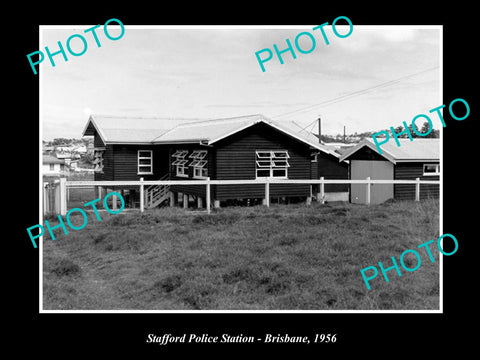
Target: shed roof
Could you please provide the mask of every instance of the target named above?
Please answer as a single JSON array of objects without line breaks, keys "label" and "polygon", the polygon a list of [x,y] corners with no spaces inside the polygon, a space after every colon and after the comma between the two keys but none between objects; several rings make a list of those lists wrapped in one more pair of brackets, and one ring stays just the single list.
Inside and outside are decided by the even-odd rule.
[{"label": "shed roof", "polygon": [[[397,146],[395,140],[391,140],[386,143],[381,145],[382,156],[393,163],[402,162],[412,162],[435,161],[439,161],[440,157],[440,139],[436,138],[427,138],[429,139],[416,138],[412,141],[408,138],[403,139],[398,139],[401,146]],[[346,160],[357,151],[366,146],[378,153],[377,148],[374,142],[371,138],[364,139],[355,146],[343,153],[340,157],[340,161]]]},{"label": "shed roof", "polygon": [[273,121],[259,114],[228,118],[192,121],[188,119],[144,118],[91,115],[82,135],[94,135],[96,130],[104,143],[123,144],[161,144],[184,143],[203,143],[210,145],[242,130],[261,122],[266,124],[289,136],[294,138],[314,148],[339,158],[339,154],[334,149],[319,143],[312,137],[294,130],[285,125]]},{"label": "shed roof", "polygon": [[66,161],[62,160],[50,155],[43,155],[42,158],[42,163],[45,164],[64,164],[65,162]]}]

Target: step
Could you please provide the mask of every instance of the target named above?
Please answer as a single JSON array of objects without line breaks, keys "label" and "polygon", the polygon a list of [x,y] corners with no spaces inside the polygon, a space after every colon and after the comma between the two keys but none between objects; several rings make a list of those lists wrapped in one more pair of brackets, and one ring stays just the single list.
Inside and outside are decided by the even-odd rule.
[{"label": "step", "polygon": [[146,203],[145,206],[147,208],[152,208],[156,207],[162,203],[166,200],[170,198],[169,194],[166,194],[166,195],[157,200],[152,202],[153,203]]}]

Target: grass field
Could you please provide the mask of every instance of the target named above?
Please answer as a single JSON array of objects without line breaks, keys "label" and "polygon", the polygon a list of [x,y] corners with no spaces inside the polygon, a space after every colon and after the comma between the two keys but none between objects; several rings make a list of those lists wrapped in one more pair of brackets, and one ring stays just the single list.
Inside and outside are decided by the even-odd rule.
[{"label": "grass field", "polygon": [[[369,207],[351,204],[274,205],[270,207],[233,207],[220,209],[209,215],[197,212],[186,213],[182,208],[166,208],[148,212],[126,211],[116,215],[101,213],[104,220],[99,223],[91,213],[87,226],[81,230],[64,235],[61,229],[55,230],[56,240],[52,242],[47,234],[44,238],[43,300],[45,309],[143,309],[165,310],[176,309],[309,310],[350,309],[366,310],[389,309],[439,309],[439,285],[438,250],[433,251],[436,261],[433,265],[422,251],[422,264],[416,272],[402,271],[403,277],[398,277],[395,271],[390,271],[390,282],[386,283],[381,274],[370,282],[372,289],[367,291],[359,270],[383,262],[385,266],[390,265],[392,255],[398,260],[401,253],[429,240],[438,238],[439,201],[429,200],[420,202],[393,202]],[[405,257],[407,266],[414,267],[416,263],[414,255]],[[82,219],[73,217],[73,224]]]}]

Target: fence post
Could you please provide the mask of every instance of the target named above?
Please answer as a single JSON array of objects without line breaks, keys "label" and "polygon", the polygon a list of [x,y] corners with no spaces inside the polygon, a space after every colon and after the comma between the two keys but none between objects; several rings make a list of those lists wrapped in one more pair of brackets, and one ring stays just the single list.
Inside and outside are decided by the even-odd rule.
[{"label": "fence post", "polygon": [[58,202],[60,197],[58,193],[59,189],[60,189],[59,180],[54,180],[50,187],[50,211],[55,214],[58,214],[60,211],[60,207],[58,206]]},{"label": "fence post", "polygon": [[[112,210],[116,211],[117,209],[117,197],[116,195],[112,195]],[[113,187],[112,190],[113,192],[115,189],[115,187]]]},{"label": "fence post", "polygon": [[[320,198],[321,204],[324,204],[325,196],[325,184],[322,182],[320,185]],[[324,181],[324,177],[322,177],[324,176],[320,177],[320,180]]]},{"label": "fence post", "polygon": [[310,193],[306,200],[306,205],[309,206],[311,205],[313,192],[311,183],[309,186],[310,188]]},{"label": "fence post", "polygon": [[60,178],[60,214],[63,216],[67,214],[67,206],[66,187],[66,178]]},{"label": "fence post", "polygon": [[[144,212],[144,195],[145,197],[144,190],[144,186],[142,183],[140,186],[140,211],[143,212]],[[142,181],[143,183],[144,179],[142,176],[140,179],[141,183]]]},{"label": "fence post", "polygon": [[265,184],[265,204],[268,208],[270,205],[270,191],[269,184],[269,180],[267,177]]},{"label": "fence post", "polygon": [[415,187],[416,185],[415,194],[415,201],[420,201],[420,177],[419,179],[417,176],[416,181]]},{"label": "fence post", "polygon": [[210,201],[211,203],[210,194],[211,190],[210,185],[210,177],[207,177],[206,192],[206,204],[207,214],[210,214],[211,209],[210,208]]},{"label": "fence post", "polygon": [[366,177],[367,181],[366,187],[367,185],[366,192],[366,204],[369,205],[370,205],[371,199],[371,188],[370,177]]},{"label": "fence post", "polygon": [[47,204],[48,198],[48,183],[43,183],[43,215],[47,214],[48,212],[48,202]]}]

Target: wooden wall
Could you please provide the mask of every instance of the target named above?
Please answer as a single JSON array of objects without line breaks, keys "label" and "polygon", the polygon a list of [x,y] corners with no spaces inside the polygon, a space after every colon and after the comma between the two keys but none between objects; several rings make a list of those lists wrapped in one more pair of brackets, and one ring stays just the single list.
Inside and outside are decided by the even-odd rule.
[{"label": "wooden wall", "polygon": [[[413,180],[418,177],[421,180],[439,180],[439,176],[423,176],[423,163],[416,163],[411,162],[407,163],[397,163],[394,167],[394,180]],[[415,185],[405,184],[394,184],[394,198],[401,200],[415,200]],[[439,185],[433,184],[420,184],[420,199],[439,198]],[[433,164],[434,162],[427,162]]]},{"label": "wooden wall", "polygon": [[[348,179],[348,164],[344,162],[340,163],[338,159],[335,156],[323,153],[320,153],[317,157],[317,179],[323,176],[325,180]],[[349,184],[325,184],[325,192],[349,192]]]},{"label": "wooden wall", "polygon": [[[262,123],[260,123],[222,140],[216,144],[216,179],[222,180],[239,179],[256,179],[256,150],[288,150],[289,157],[288,179],[309,179],[311,175],[311,150],[308,146]],[[218,185],[216,189],[216,198],[220,200],[243,198],[263,198],[265,193],[265,185]],[[271,184],[270,189],[270,197],[302,197],[310,195],[310,186],[301,184],[287,185]]]},{"label": "wooden wall", "polygon": [[[114,181],[131,180],[138,180],[142,177],[146,180],[158,180],[164,175],[168,173],[168,147],[156,145],[107,145],[103,157],[103,173],[95,173],[95,181],[108,180]],[[153,150],[153,174],[149,175],[141,174],[137,173],[138,158],[137,154],[138,150]]]}]

